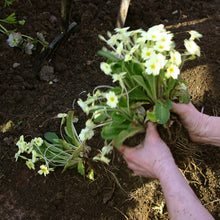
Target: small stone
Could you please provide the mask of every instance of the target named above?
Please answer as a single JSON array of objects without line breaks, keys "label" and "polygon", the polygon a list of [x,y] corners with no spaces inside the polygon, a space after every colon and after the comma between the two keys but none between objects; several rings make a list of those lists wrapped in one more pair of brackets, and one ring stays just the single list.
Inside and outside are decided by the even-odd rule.
[{"label": "small stone", "polygon": [[53,24],[57,22],[57,20],[56,16],[52,15],[51,14],[49,21]]},{"label": "small stone", "polygon": [[53,80],[54,78],[54,68],[51,66],[46,65],[42,67],[40,73],[40,79],[44,81],[48,81],[48,82]]},{"label": "small stone", "polygon": [[13,63],[13,67],[14,69],[18,67],[19,65],[20,67],[20,63]]}]

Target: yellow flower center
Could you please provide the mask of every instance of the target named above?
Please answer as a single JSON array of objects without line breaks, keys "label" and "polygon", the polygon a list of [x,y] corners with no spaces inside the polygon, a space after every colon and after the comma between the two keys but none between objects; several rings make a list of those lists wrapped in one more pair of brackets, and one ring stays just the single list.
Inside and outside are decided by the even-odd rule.
[{"label": "yellow flower center", "polygon": [[156,35],[152,35],[152,38],[156,38]]},{"label": "yellow flower center", "polygon": [[115,98],[114,97],[110,97],[110,101],[113,102],[115,101]]},{"label": "yellow flower center", "polygon": [[45,166],[43,169],[42,167],[42,172],[47,172],[47,168]]},{"label": "yellow flower center", "polygon": [[151,69],[155,69],[156,68],[155,64],[152,64],[150,65]]},{"label": "yellow flower center", "polygon": [[146,51],[146,56],[150,56],[151,54],[152,53],[148,51],[147,53]]},{"label": "yellow flower center", "polygon": [[160,49],[164,49],[164,46],[162,45],[159,46]]},{"label": "yellow flower center", "polygon": [[172,67],[168,69],[170,70],[169,71],[171,74],[174,73],[174,68]]}]

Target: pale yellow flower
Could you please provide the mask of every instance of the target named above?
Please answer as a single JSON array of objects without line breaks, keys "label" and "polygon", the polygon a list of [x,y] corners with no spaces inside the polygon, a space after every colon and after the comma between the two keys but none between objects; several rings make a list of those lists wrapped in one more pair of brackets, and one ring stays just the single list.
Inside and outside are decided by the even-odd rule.
[{"label": "pale yellow flower", "polygon": [[193,40],[189,40],[185,39],[184,42],[185,47],[188,52],[192,55],[195,55],[200,56],[200,48]]},{"label": "pale yellow flower", "polygon": [[115,108],[117,106],[118,102],[118,98],[114,92],[110,91],[110,92],[105,94],[106,100],[107,98],[107,103],[106,104],[112,108]]},{"label": "pale yellow flower", "polygon": [[35,166],[33,161],[29,159],[29,160],[26,161],[26,165],[27,165],[29,169],[31,169],[35,170]]},{"label": "pale yellow flower", "polygon": [[171,78],[177,79],[179,74],[180,74],[180,71],[178,67],[172,64],[167,68],[166,77],[168,78],[173,77]]},{"label": "pale yellow flower", "polygon": [[56,116],[59,118],[64,118],[68,115],[65,113],[60,113]]},{"label": "pale yellow flower", "polygon": [[36,138],[34,138],[34,142],[37,146],[41,146],[43,143],[43,139],[40,137]]},{"label": "pale yellow flower", "polygon": [[190,39],[192,40],[197,39],[202,37],[203,35],[196,31],[192,30],[190,31],[189,32],[190,36],[191,35]]},{"label": "pale yellow flower", "polygon": [[46,165],[42,165],[41,164],[40,169],[38,172],[41,176],[43,173],[45,177],[48,173],[49,174],[50,171],[53,171],[53,169],[46,166]]},{"label": "pale yellow flower", "polygon": [[106,75],[110,75],[112,70],[111,71],[111,66],[108,64],[104,62],[101,62],[100,64],[100,68]]}]

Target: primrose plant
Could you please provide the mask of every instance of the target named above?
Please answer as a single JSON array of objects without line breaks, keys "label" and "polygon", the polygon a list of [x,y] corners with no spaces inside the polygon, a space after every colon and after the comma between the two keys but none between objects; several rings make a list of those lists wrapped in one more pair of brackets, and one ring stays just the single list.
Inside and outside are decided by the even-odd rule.
[{"label": "primrose plant", "polygon": [[[174,35],[169,31],[166,30],[162,24],[151,27],[146,31],[141,29],[130,31],[128,27],[120,29],[116,27],[114,35],[107,31],[108,40],[102,36],[98,36],[108,45],[109,49],[104,48],[97,53],[107,58],[107,62],[101,62],[100,67],[103,72],[111,78],[115,86],[105,85],[100,85],[95,88],[91,94],[89,93],[86,100],[78,99],[78,104],[88,117],[85,126],[78,135],[74,125],[76,121],[73,111],[57,116],[62,118],[60,128],[61,139],[54,133],[49,132],[44,135],[45,140],[40,138],[36,138],[27,143],[23,139],[23,135],[17,143],[19,149],[15,157],[25,158],[27,166],[31,169],[36,169],[34,164],[37,160],[43,162],[38,173],[45,175],[54,168],[48,167],[64,166],[64,170],[67,168],[77,167],[79,172],[85,176],[85,170],[84,163],[88,156],[90,149],[85,142],[92,139],[95,133],[94,129],[101,127],[101,135],[104,140],[104,145],[99,154],[94,157],[93,160],[104,162],[108,164],[110,160],[107,156],[113,149],[113,144],[117,149],[127,139],[145,131],[147,122],[151,121],[167,127],[171,125],[170,109],[172,108],[172,102],[183,103],[189,103],[190,97],[187,91],[187,85],[185,81],[181,79],[180,72],[185,61],[194,59],[200,55],[200,49],[195,40],[203,36],[195,31],[189,31],[190,37],[184,40],[184,44],[185,48],[180,52],[175,49],[175,44],[173,40]],[[92,179],[93,177],[93,172],[91,169],[87,176]],[[33,156],[30,160],[26,156],[30,154]],[[25,152],[25,156],[20,154]]]},{"label": "primrose plant", "polygon": [[[44,139],[37,137],[33,139],[29,142],[25,142],[23,134],[19,139],[16,144],[18,147],[18,151],[15,155],[16,161],[17,161],[19,157],[26,160],[26,164],[29,169],[35,170],[36,166],[35,165],[37,162],[42,163],[38,172],[41,176],[43,174],[45,176],[56,167],[63,167],[63,172],[68,168],[72,168],[77,167],[78,172],[84,176],[86,175],[84,163],[84,159],[88,157],[87,155],[90,151],[90,147],[86,145],[85,141],[82,141],[77,133],[74,125],[78,120],[74,115],[74,111],[72,111],[67,114],[61,113],[56,116],[57,118],[61,118],[60,131],[60,138],[53,132],[48,132],[44,134]],[[87,174],[87,178],[93,179],[93,170],[90,170]]]},{"label": "primrose plant", "polygon": [[[78,104],[87,115],[89,115],[96,127],[102,126],[101,136],[107,141],[114,141],[114,145],[117,149],[128,138],[133,136],[138,133],[145,132],[147,121],[152,121],[167,127],[171,125],[170,110],[172,107],[172,102],[183,103],[189,103],[190,97],[187,91],[187,85],[180,75],[181,68],[185,61],[194,59],[200,55],[200,49],[194,40],[202,37],[202,35],[195,31],[189,31],[190,37],[184,40],[185,49],[181,53],[175,49],[175,44],[173,40],[174,35],[161,24],[152,27],[145,31],[141,29],[130,31],[128,27],[120,29],[116,27],[114,35],[107,31],[107,39],[102,36],[98,36],[107,44],[108,49],[104,47],[98,54],[107,58],[107,62],[101,62],[100,67],[102,71],[112,79],[113,83],[117,83],[117,86],[99,86],[93,90],[93,95],[89,94],[86,100],[79,99]],[[106,151],[106,145],[102,153],[99,157],[101,161]],[[110,144],[106,144],[110,148]]]}]

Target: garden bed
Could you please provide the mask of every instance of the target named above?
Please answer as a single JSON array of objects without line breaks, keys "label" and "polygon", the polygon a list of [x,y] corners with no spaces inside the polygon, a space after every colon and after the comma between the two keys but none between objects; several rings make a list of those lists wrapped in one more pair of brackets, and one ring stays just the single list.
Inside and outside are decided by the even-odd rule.
[{"label": "garden bed", "polygon": [[[105,45],[98,37],[99,34],[105,35],[107,31],[112,31],[115,27],[116,19],[120,4],[120,0],[95,0],[91,1],[85,0],[80,1],[74,0],[71,7],[71,15],[70,20],[76,22],[77,26],[69,37],[49,60],[45,60],[42,65],[51,66],[55,69],[49,81],[33,71],[33,66],[41,57],[40,48],[31,55],[23,54],[19,48],[11,48],[6,44],[7,37],[1,34],[0,50],[0,125],[11,120],[17,126],[5,133],[0,133],[0,165],[1,169],[0,202],[0,213],[3,219],[129,219],[168,219],[168,214],[160,184],[157,180],[146,179],[133,175],[118,152],[114,150],[109,166],[89,160],[85,167],[93,167],[95,174],[95,181],[82,177],[75,169],[67,171],[61,174],[62,169],[57,169],[46,177],[38,175],[36,171],[30,171],[21,159],[16,162],[14,156],[17,151],[16,142],[22,134],[28,138],[32,138],[43,135],[46,131],[53,131],[59,133],[59,121],[52,118],[59,113],[72,110],[73,100],[79,98],[81,91],[91,92],[97,85],[109,85],[109,77],[102,73],[99,66],[104,59],[95,53]],[[219,116],[220,108],[220,80],[219,76],[220,52],[218,44],[220,32],[220,6],[218,0],[201,1],[197,0],[149,1],[136,0],[131,2],[125,26],[135,29],[141,28],[146,30],[150,27],[157,24],[164,24],[166,28],[175,34],[176,48],[180,47],[189,30],[195,30],[204,35],[199,44],[201,51],[201,57],[185,64],[181,75],[188,84],[188,90],[196,107],[207,114]],[[170,146],[179,167],[200,200],[216,219],[220,217],[220,187],[219,183],[220,175],[219,163],[220,149],[217,147],[192,143],[189,139],[186,131],[182,127],[175,146]],[[8,26],[12,29],[16,28],[24,34],[35,37],[37,32],[41,32],[46,36],[46,40],[50,42],[60,34],[60,1],[56,0],[52,2],[41,0],[16,0],[12,6],[5,8],[0,4],[0,19],[15,11],[18,20],[26,19],[25,26]],[[97,154],[103,143],[97,131],[95,138],[89,143],[92,149],[89,159]],[[81,119],[77,125],[79,129],[83,128],[86,116],[75,103],[76,115]],[[14,63],[21,64],[15,68]]]}]

